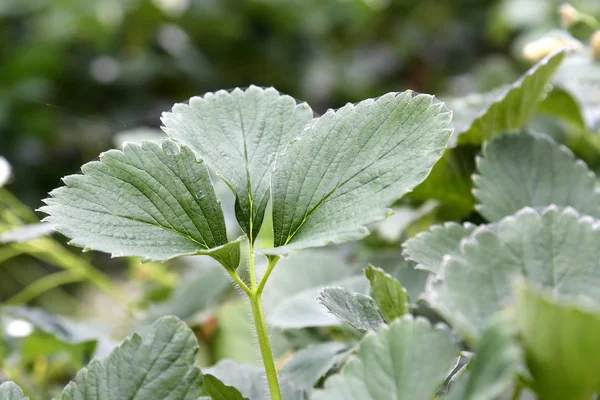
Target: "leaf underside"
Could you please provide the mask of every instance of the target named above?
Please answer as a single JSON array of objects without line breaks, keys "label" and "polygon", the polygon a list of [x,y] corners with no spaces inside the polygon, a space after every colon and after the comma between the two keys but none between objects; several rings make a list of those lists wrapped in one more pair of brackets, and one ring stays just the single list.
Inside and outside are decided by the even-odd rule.
[{"label": "leaf underside", "polygon": [[328,287],[319,293],[318,301],[322,304],[334,315],[343,321],[362,331],[378,331],[385,322],[379,311],[374,299],[368,296],[358,293],[354,293],[342,288]]},{"label": "leaf underside", "polygon": [[517,131],[532,117],[547,90],[547,84],[562,62],[565,52],[561,50],[549,55],[532,67],[520,78],[516,82],[488,93],[471,95],[461,98],[449,99],[446,105],[455,112],[455,135],[453,140],[461,144],[480,144],[497,134],[504,132]]},{"label": "leaf underside", "polygon": [[5,383],[0,384],[0,400],[29,400],[29,397],[25,397],[22,391],[18,385],[13,382],[3,382]]},{"label": "leaf underside", "polygon": [[324,389],[316,390],[312,400],[382,400],[397,399],[430,400],[455,364],[457,350],[449,331],[432,328],[428,321],[420,318],[414,319],[409,315],[394,321],[389,327],[385,327],[376,334],[372,333],[367,334],[361,343],[358,357],[347,363],[340,374],[335,375],[326,380]]},{"label": "leaf underside", "polygon": [[247,90],[235,89],[230,92],[222,90],[215,93],[208,93],[201,97],[194,97],[189,100],[189,104],[176,104],[170,112],[163,114],[162,119],[165,132],[171,137],[185,144],[229,185],[236,197],[235,210],[238,222],[248,237],[255,239],[259,232],[270,195],[270,174],[276,155],[286,146],[289,141],[301,134],[305,126],[313,117],[313,112],[306,103],[298,104],[291,96],[283,95],[273,88],[263,89],[251,85]]},{"label": "leaf underside", "polygon": [[293,250],[345,242],[362,238],[369,232],[365,225],[384,219],[392,202],[411,190],[425,179],[444,150],[451,132],[449,128],[451,113],[431,96],[405,92],[387,94],[375,100],[370,99],[354,105],[349,104],[336,111],[329,111],[309,124],[300,137],[293,141],[278,158],[272,177],[274,248],[263,250],[268,254],[285,254]]},{"label": "leaf underside", "polygon": [[45,200],[46,205],[39,210],[50,215],[45,220],[55,225],[56,229],[72,239],[70,243],[82,247],[111,253],[115,256],[138,256],[148,260],[166,260],[180,255],[209,254],[229,268],[237,268],[239,261],[239,244],[235,242],[228,244],[224,216],[205,165],[198,161],[190,149],[165,138],[161,146],[153,142],[144,142],[140,145],[128,143],[122,150],[111,150],[101,155],[100,160],[85,164],[82,168],[83,174],[64,177],[65,185],[51,192],[51,197]]},{"label": "leaf underside", "polygon": [[463,240],[457,253],[446,257],[437,279],[430,280],[426,294],[427,300],[468,340],[474,340],[487,325],[494,314],[513,303],[510,282],[513,275],[520,274],[537,287],[551,288],[558,298],[583,297],[600,302],[600,246],[600,223],[588,216],[583,217],[571,208],[560,209],[554,205],[540,211],[525,208],[493,225],[479,227],[467,238]]},{"label": "leaf underside", "polygon": [[477,159],[478,174],[473,178],[476,186],[474,193],[480,203],[477,207],[481,214],[491,222],[513,214],[524,207],[543,207],[553,204],[563,207],[569,206],[584,214],[599,218],[600,214],[600,189],[598,188],[596,176],[583,161],[577,160],[570,150],[554,142],[549,136],[523,133],[515,135],[505,135],[499,136],[484,146],[483,155]]}]

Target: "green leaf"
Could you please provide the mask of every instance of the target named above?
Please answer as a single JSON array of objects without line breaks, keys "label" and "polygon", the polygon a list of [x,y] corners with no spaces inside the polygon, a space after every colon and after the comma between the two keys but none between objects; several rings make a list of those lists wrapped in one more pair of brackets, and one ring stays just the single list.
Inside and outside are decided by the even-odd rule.
[{"label": "green leaf", "polygon": [[466,223],[462,225],[452,222],[448,222],[443,225],[437,225],[433,226],[427,231],[421,233],[403,243],[404,254],[406,258],[417,263],[416,268],[429,271],[438,274],[445,256],[457,254],[461,240],[466,237],[475,230],[476,226],[470,223]]},{"label": "green leaf", "polygon": [[469,370],[458,378],[448,394],[444,399],[449,400],[495,400],[509,387],[515,378],[522,362],[521,350],[516,340],[516,333],[511,321],[506,318],[498,318],[483,334],[476,348],[474,359],[470,360]]},{"label": "green leaf", "polygon": [[[548,115],[553,118],[559,118],[569,123],[579,131],[583,131],[587,128],[578,102],[567,92],[558,88],[554,88],[539,105],[537,112]],[[563,65],[563,69],[568,62],[568,56]],[[560,68],[555,77],[560,74]]]},{"label": "green leaf", "polygon": [[451,131],[449,127],[451,116],[445,107],[428,95],[415,95],[408,91],[401,93],[389,93],[375,100],[366,100],[356,105],[349,104],[336,111],[331,110],[309,124],[300,137],[290,143],[283,154],[279,155],[272,176],[274,248],[263,250],[268,254],[284,254],[304,248],[325,246],[330,243],[342,243],[359,239],[368,234],[366,225],[385,219],[389,206],[424,180],[443,153]]},{"label": "green leaf", "polygon": [[30,398],[24,396],[23,392],[18,385],[11,381],[0,384],[0,400],[27,400]]},{"label": "green leaf", "polygon": [[[236,388],[243,396],[249,400],[262,400],[269,399],[266,376],[263,368],[256,367],[249,365],[238,364],[229,360],[222,360],[213,367],[205,369],[204,373],[208,375],[212,375],[218,379],[224,384]],[[279,381],[282,399],[289,400],[306,400],[305,392],[288,379],[280,377]]]},{"label": "green leaf", "polygon": [[560,206],[569,206],[584,214],[600,218],[600,192],[595,175],[582,160],[577,160],[570,150],[563,146],[556,144],[549,136],[523,133],[516,135],[501,135],[483,147],[483,156],[477,159],[478,173],[474,178],[476,187],[474,193],[480,203],[477,207],[481,214],[491,222],[513,214],[524,207],[543,207],[553,204]]},{"label": "green leaf", "polygon": [[166,138],[161,146],[152,142],[125,145],[123,150],[111,150],[101,155],[99,161],[90,162],[82,167],[83,174],[67,176],[63,179],[66,185],[51,192],[51,197],[45,200],[46,205],[39,210],[50,215],[45,219],[55,225],[56,229],[72,239],[70,243],[89,249],[109,252],[116,256],[138,256],[148,260],[166,260],[180,255],[207,254],[216,259],[229,269],[236,269],[239,263],[239,243],[228,243],[223,214],[205,165],[198,161],[190,149]]},{"label": "green leaf", "polygon": [[37,223],[19,226],[11,230],[5,232],[0,235],[0,243],[11,243],[16,242],[18,243],[25,242],[41,237],[51,234],[54,230],[53,226],[48,223],[40,222],[42,223]]},{"label": "green leaf", "polygon": [[326,342],[311,345],[299,350],[285,363],[281,372],[281,377],[284,377],[292,381],[301,388],[310,391],[321,378],[336,365],[349,355],[350,346],[346,343],[334,342]]},{"label": "green leaf", "polygon": [[459,146],[451,149],[447,149],[442,157],[435,165],[428,177],[410,193],[407,196],[412,199],[423,201],[432,199],[436,200],[445,205],[449,206],[456,215],[457,220],[463,217],[474,211],[475,200],[472,191],[473,184],[471,176],[475,170],[475,156],[479,151],[479,147],[473,146]]},{"label": "green leaf", "polygon": [[568,55],[562,65],[555,74],[553,81],[554,84],[572,96],[579,106],[586,126],[589,130],[596,131],[600,130],[600,95],[597,89],[600,84],[600,63],[592,57],[590,53],[581,52]]},{"label": "green leaf", "polygon": [[339,250],[317,249],[292,254],[287,258],[281,260],[271,275],[263,295],[263,301],[268,325],[284,329],[341,325],[340,321],[329,313],[316,299],[322,289],[329,286],[343,287],[353,292],[367,294],[369,290],[369,283],[362,273],[362,269],[365,264],[350,263]]},{"label": "green leaf", "polygon": [[561,298],[586,297],[600,303],[600,292],[596,286],[600,278],[600,232],[597,221],[588,216],[580,216],[573,208],[560,209],[554,205],[540,211],[528,207],[492,225],[479,227],[467,238],[462,241],[458,254],[447,256],[437,280],[430,280],[426,294],[427,301],[439,312],[469,341],[473,342],[485,328],[493,315],[514,303],[510,285],[510,278],[517,273],[523,275],[537,287],[552,288],[556,296]]},{"label": "green leaf", "polygon": [[106,358],[93,360],[87,367],[80,371],[63,392],[61,400],[127,399],[138,400],[154,398],[168,400],[197,400],[201,393],[201,385],[203,377],[198,368],[194,367],[195,355],[198,348],[194,334],[186,325],[174,317],[165,317],[154,324],[151,331],[141,337],[135,334],[127,339]]},{"label": "green leaf", "polygon": [[211,400],[246,400],[238,390],[232,386],[228,386],[215,377],[211,375],[204,375],[203,384],[203,388],[204,394],[210,396]]},{"label": "green leaf", "polygon": [[384,319],[389,322],[409,312],[409,300],[406,291],[398,281],[381,269],[370,265],[365,269],[365,276],[369,279],[373,293],[373,297]]},{"label": "green leaf", "polygon": [[371,332],[366,335],[360,346],[358,357],[345,365],[341,374],[335,375],[326,380],[324,389],[315,391],[312,400],[386,400],[393,399],[430,400],[439,386],[456,364],[457,350],[449,331],[433,328],[427,320],[407,315],[380,330],[377,334]]},{"label": "green leaf", "polygon": [[475,94],[460,98],[449,99],[446,104],[454,113],[455,138],[459,144],[480,144],[497,134],[509,131],[516,131],[522,128],[528,121],[532,117],[547,91],[547,84],[562,62],[565,52],[561,50],[547,56],[531,68],[514,83],[484,94]]},{"label": "green leaf", "polygon": [[595,392],[600,392],[600,340],[600,311],[596,302],[592,307],[585,303],[579,304],[558,302],[555,295],[542,293],[527,286],[521,281],[516,286],[516,318],[526,355],[528,365],[534,380],[534,388],[544,400],[560,400],[564,399],[589,400]]},{"label": "green leaf", "polygon": [[385,322],[377,307],[375,300],[369,296],[358,293],[354,293],[342,288],[329,287],[322,290],[319,294],[317,300],[322,304],[334,315],[343,321],[362,331],[378,331]]},{"label": "green leaf", "polygon": [[290,96],[282,95],[273,88],[263,89],[251,85],[246,91],[238,88],[230,92],[222,91],[191,98],[188,104],[176,104],[170,112],[163,114],[162,119],[167,134],[187,145],[223,179],[227,182],[236,197],[235,209],[238,222],[248,237],[255,239],[259,232],[270,195],[270,174],[276,153],[282,151],[289,141],[301,134],[305,126],[313,117],[313,112],[306,103],[299,104]]}]

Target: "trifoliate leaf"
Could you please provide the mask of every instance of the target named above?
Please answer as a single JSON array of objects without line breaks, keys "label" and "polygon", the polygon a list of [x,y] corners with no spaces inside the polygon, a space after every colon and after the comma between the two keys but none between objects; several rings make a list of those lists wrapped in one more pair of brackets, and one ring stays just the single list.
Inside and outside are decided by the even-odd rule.
[{"label": "trifoliate leaf", "polygon": [[[205,374],[213,375],[226,385],[234,387],[248,400],[264,400],[270,398],[268,392],[266,375],[263,368],[248,365],[238,364],[229,360],[222,360],[214,366],[203,370]],[[279,382],[282,399],[289,400],[306,400],[305,392],[288,379],[279,376]]]},{"label": "trifoliate leaf", "polygon": [[375,300],[369,296],[358,293],[354,293],[342,288],[329,287],[322,290],[319,294],[318,301],[322,304],[334,315],[343,321],[362,331],[378,331],[385,322],[377,307]]},{"label": "trifoliate leaf", "polygon": [[203,390],[204,394],[210,396],[210,400],[246,400],[238,390],[232,386],[228,386],[215,377],[211,375],[205,375],[203,381]]},{"label": "trifoliate leaf", "polygon": [[522,362],[521,350],[516,340],[516,331],[507,318],[498,318],[483,334],[476,348],[475,356],[470,363],[469,370],[456,380],[444,400],[496,400],[511,384],[515,378]]},{"label": "trifoliate leaf", "polygon": [[381,314],[386,321],[389,322],[409,312],[409,300],[406,291],[398,281],[381,269],[370,265],[365,269],[365,276],[369,279],[374,299],[378,307]]},{"label": "trifoliate leaf", "polygon": [[513,214],[524,207],[545,207],[552,204],[564,207],[569,206],[584,214],[600,218],[600,191],[595,174],[589,169],[583,161],[576,159],[571,151],[565,147],[557,144],[549,137],[541,134],[523,134],[514,135],[501,135],[483,147],[483,156],[477,158],[478,174],[473,178],[476,186],[474,193],[480,203],[477,207],[481,214],[491,222]]},{"label": "trifoliate leaf", "polygon": [[25,397],[22,391],[18,385],[13,382],[3,382],[5,383],[0,384],[0,400],[29,400],[29,397]]},{"label": "trifoliate leaf", "polygon": [[475,146],[459,146],[451,149],[447,149],[443,156],[435,165],[428,177],[410,193],[407,196],[412,199],[423,201],[433,199],[451,208],[456,215],[457,220],[463,217],[474,211],[475,200],[472,191],[473,184],[471,176],[475,170],[475,156],[479,151],[479,147]]},{"label": "trifoliate leaf", "polygon": [[497,134],[509,131],[517,131],[523,127],[533,115],[548,89],[547,84],[561,63],[564,57],[565,51],[561,50],[547,56],[531,68],[514,83],[484,94],[476,94],[448,100],[447,105],[454,113],[455,140],[460,144],[480,144]]},{"label": "trifoliate leaf", "polygon": [[42,223],[37,223],[19,226],[9,231],[5,232],[0,235],[0,243],[26,242],[34,239],[48,235],[54,231],[52,224],[45,222],[40,222]]},{"label": "trifoliate leaf", "polygon": [[61,400],[129,399],[133,400],[152,399],[177,400],[197,400],[201,394],[201,386],[203,377],[198,368],[194,367],[195,355],[198,348],[194,334],[187,326],[174,317],[165,317],[154,324],[151,331],[142,337],[135,335],[127,339],[106,358],[93,360],[87,367],[80,371],[62,393]]},{"label": "trifoliate leaf", "polygon": [[594,306],[558,302],[550,293],[545,294],[526,286],[522,281],[516,284],[516,318],[526,355],[528,365],[534,380],[534,388],[541,398],[549,400],[590,400],[595,392],[600,392],[600,340],[600,311],[595,302]]},{"label": "trifoliate leaf", "polygon": [[366,335],[360,346],[358,357],[345,365],[341,373],[326,380],[324,389],[315,391],[312,400],[387,400],[391,399],[430,400],[439,386],[456,364],[457,350],[449,331],[433,328],[426,319],[412,317],[408,315],[394,321],[389,327],[384,327],[376,334],[371,332]]},{"label": "trifoliate leaf", "polygon": [[362,269],[365,264],[351,263],[346,259],[340,251],[324,249],[294,253],[287,258],[281,260],[271,275],[262,296],[268,324],[283,329],[341,325],[340,321],[328,312],[316,299],[322,289],[329,286],[343,287],[353,292],[367,294],[369,290],[369,283],[362,273]]},{"label": "trifoliate leaf", "polygon": [[283,153],[278,156],[272,178],[274,248],[263,250],[269,254],[285,254],[295,250],[360,239],[368,233],[366,225],[382,220],[386,217],[390,205],[424,180],[443,153],[451,132],[449,128],[451,115],[445,107],[428,95],[416,95],[409,91],[402,93],[389,93],[375,100],[366,100],[356,105],[349,104],[336,111],[330,110],[309,124],[300,137],[290,143]]},{"label": "trifoliate leaf", "polygon": [[208,254],[230,269],[236,269],[239,263],[239,243],[228,243],[224,218],[205,165],[198,161],[190,149],[176,144],[167,138],[161,146],[152,142],[145,142],[141,145],[127,143],[122,150],[112,150],[101,155],[100,160],[85,164],[82,168],[83,174],[64,177],[65,186],[55,189],[40,210],[48,214],[46,220],[54,225],[56,229],[72,239],[71,243],[82,247],[111,253],[115,256],[138,256],[150,260],[166,260],[180,255]]},{"label": "trifoliate leaf", "polygon": [[301,134],[305,126],[313,117],[313,112],[306,103],[297,104],[293,98],[281,94],[273,88],[263,89],[251,85],[247,90],[236,89],[231,92],[221,91],[191,98],[188,104],[176,104],[170,112],[163,114],[162,119],[167,134],[187,145],[221,177],[226,181],[236,196],[235,210],[238,221],[246,235],[254,240],[259,232],[270,195],[270,175],[276,153],[280,152],[289,141]]},{"label": "trifoliate leaf", "polygon": [[332,368],[348,355],[350,348],[349,344],[337,342],[327,342],[310,345],[296,352],[284,365],[280,375],[285,378],[290,380],[300,387],[310,392],[315,384]]},{"label": "trifoliate leaf", "polygon": [[433,226],[427,231],[423,232],[408,240],[403,245],[405,257],[417,263],[416,268],[429,271],[436,274],[439,273],[445,255],[457,254],[461,240],[469,235],[477,227],[469,222],[462,225],[453,222],[449,222],[442,225],[437,225]]},{"label": "trifoliate leaf", "polygon": [[552,288],[556,296],[561,298],[584,297],[600,303],[600,292],[597,285],[600,280],[600,223],[588,216],[582,217],[573,208],[560,209],[554,205],[540,211],[528,207],[490,226],[479,227],[467,238],[461,242],[459,254],[447,256],[437,280],[430,280],[425,298],[438,311],[469,341],[474,341],[488,324],[492,316],[504,308],[514,304],[509,281],[514,274],[522,274],[537,287]]}]

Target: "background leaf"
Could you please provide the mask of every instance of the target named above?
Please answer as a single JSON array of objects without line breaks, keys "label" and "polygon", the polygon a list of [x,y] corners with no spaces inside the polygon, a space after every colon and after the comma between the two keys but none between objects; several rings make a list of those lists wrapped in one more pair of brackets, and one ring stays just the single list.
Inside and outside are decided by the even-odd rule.
[{"label": "background leaf", "polygon": [[462,373],[463,375],[457,378],[445,399],[450,400],[494,400],[508,388],[515,379],[523,360],[520,347],[516,340],[516,332],[511,320],[507,318],[497,318],[483,334],[476,348],[475,356],[471,361],[467,371]]},{"label": "background leaf", "polygon": [[197,400],[201,393],[202,374],[194,365],[197,343],[192,331],[175,317],[165,317],[155,323],[150,332],[143,336],[133,335],[117,348],[106,358],[94,360],[85,368],[79,372],[75,378],[63,391],[61,400],[89,400],[110,398],[115,399],[138,399],[159,398],[167,400]]},{"label": "background leaf", "polygon": [[597,302],[592,305],[583,303],[579,306],[572,302],[566,303],[557,301],[554,295],[536,291],[521,281],[516,286],[516,319],[527,357],[528,366],[534,379],[534,387],[540,397],[550,400],[568,399],[579,400],[589,400],[595,392],[600,391],[600,378],[597,372],[600,368],[600,343],[598,339],[600,332],[600,315]]},{"label": "background leaf", "polygon": [[478,174],[473,178],[476,186],[474,193],[480,203],[477,208],[484,217],[490,221],[495,221],[512,214],[524,207],[543,207],[553,204],[564,207],[569,206],[584,214],[600,218],[600,190],[598,186],[596,176],[583,161],[577,160],[568,148],[558,145],[549,137],[539,134],[522,134],[513,135],[501,135],[483,147],[483,156],[477,159]]},{"label": "background leaf", "polygon": [[466,223],[461,225],[453,222],[448,222],[442,225],[434,225],[427,231],[420,233],[403,243],[403,253],[408,259],[417,263],[416,268],[429,271],[435,274],[439,273],[442,264],[445,256],[454,254],[458,252],[461,240],[466,237],[475,230],[476,226],[470,223]]},{"label": "background leaf", "polygon": [[366,100],[356,105],[349,104],[336,111],[329,111],[309,124],[301,136],[291,143],[278,158],[272,178],[274,249],[263,250],[269,254],[285,254],[295,250],[360,239],[369,233],[365,225],[384,219],[389,206],[424,180],[442,154],[449,137],[450,113],[431,96],[405,92],[387,94],[375,100]]},{"label": "background leaf", "polygon": [[485,94],[477,94],[462,98],[449,99],[446,104],[455,114],[455,137],[459,144],[479,144],[499,133],[510,131],[516,131],[522,128],[534,114],[538,105],[548,90],[546,86],[560,65],[565,54],[562,50],[547,56],[531,68],[514,83]]},{"label": "background leaf", "polygon": [[398,281],[381,269],[370,265],[365,269],[365,276],[369,279],[374,299],[378,307],[381,314],[386,321],[389,322],[409,312],[409,300],[406,291]]},{"label": "background leaf", "polygon": [[[212,367],[204,370],[205,374],[213,375],[226,385],[234,387],[248,400],[263,400],[269,398],[266,376],[263,368],[242,364],[238,364],[229,360],[223,360]],[[289,380],[280,376],[279,381],[282,399],[289,400],[306,400],[306,393]]]},{"label": "background leaf", "polygon": [[20,387],[13,382],[5,382],[0,385],[0,400],[27,400],[30,398],[25,397]]},{"label": "background leaf", "polygon": [[374,299],[369,296],[357,293],[353,293],[343,288],[327,287],[319,293],[318,301],[322,304],[334,315],[343,321],[362,331],[378,331],[385,322],[379,311]]},{"label": "background leaf", "polygon": [[420,318],[414,319],[409,315],[396,320],[376,334],[370,332],[361,343],[358,357],[346,364],[341,373],[326,380],[324,389],[315,391],[312,400],[382,400],[397,399],[430,400],[438,387],[454,367],[457,359],[457,349],[452,341],[450,332],[434,328],[425,320]]},{"label": "background leaf", "polygon": [[209,395],[211,400],[245,400],[241,393],[234,387],[225,385],[225,384],[215,377],[211,375],[204,375],[203,380],[203,390],[204,394]]},{"label": "background leaf", "polygon": [[55,225],[56,229],[72,239],[71,243],[82,247],[111,253],[115,256],[137,256],[152,260],[166,260],[180,255],[209,254],[230,269],[236,269],[239,263],[239,247],[237,243],[228,244],[223,214],[206,168],[187,147],[177,145],[171,140],[166,139],[160,146],[152,142],[125,145],[123,151],[113,150],[104,153],[99,160],[82,166],[83,174],[64,177],[65,185],[51,192],[51,196],[40,210],[48,214],[46,220]]},{"label": "background leaf", "polygon": [[291,358],[285,363],[281,371],[280,375],[293,382],[300,387],[308,391],[312,391],[312,389],[319,380],[322,377],[336,365],[349,355],[351,348],[347,343],[335,342],[324,342],[310,345],[295,352]]},{"label": "background leaf", "polygon": [[186,144],[222,178],[226,181],[236,196],[235,210],[239,224],[248,237],[255,239],[261,227],[269,197],[270,172],[277,152],[281,151],[288,142],[302,133],[305,126],[313,117],[312,109],[305,103],[299,104],[290,96],[282,95],[273,88],[263,89],[251,85],[246,91],[237,88],[230,92],[223,90],[190,99],[189,104],[176,104],[170,112],[163,114],[162,121],[168,135]]},{"label": "background leaf", "polygon": [[558,298],[586,297],[596,302],[600,301],[600,293],[597,289],[600,278],[600,248],[597,244],[600,239],[600,231],[597,220],[579,215],[573,208],[559,209],[554,205],[540,211],[525,208],[493,225],[479,227],[467,238],[461,242],[459,253],[447,257],[438,278],[430,281],[426,295],[428,302],[438,311],[469,341],[475,340],[485,328],[494,314],[506,307],[514,304],[510,283],[511,277],[516,274],[524,275],[534,286],[552,289]]}]

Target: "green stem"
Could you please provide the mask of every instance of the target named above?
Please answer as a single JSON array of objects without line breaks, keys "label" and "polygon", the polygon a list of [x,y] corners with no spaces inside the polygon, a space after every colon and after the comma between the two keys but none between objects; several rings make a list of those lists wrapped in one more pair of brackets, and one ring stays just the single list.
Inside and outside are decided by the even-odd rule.
[{"label": "green stem", "polygon": [[67,270],[48,275],[37,280],[9,299],[5,303],[10,305],[13,304],[24,304],[36,298],[47,291],[55,288],[64,284],[76,282],[83,280],[82,276],[74,271]]},{"label": "green stem", "polygon": [[277,261],[270,260],[269,266],[258,287],[257,287],[255,267],[255,257],[253,247],[252,238],[249,241],[249,268],[251,289],[247,292],[250,302],[257,335],[271,397],[271,400],[281,400],[281,397],[276,368],[270,343],[262,307],[261,294],[269,274],[275,265]]},{"label": "green stem", "polygon": [[269,340],[267,329],[262,308],[261,296],[255,292],[249,296],[255,326],[260,348],[269,388],[272,400],[281,400],[281,396],[276,369]]},{"label": "green stem", "polygon": [[261,295],[263,291],[267,281],[272,271],[276,265],[280,258],[279,256],[275,256],[277,257],[269,258],[269,261],[267,269],[260,282],[257,289],[257,295]]}]

